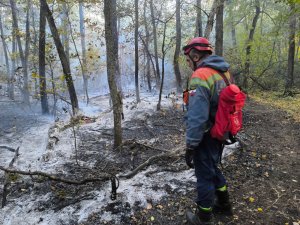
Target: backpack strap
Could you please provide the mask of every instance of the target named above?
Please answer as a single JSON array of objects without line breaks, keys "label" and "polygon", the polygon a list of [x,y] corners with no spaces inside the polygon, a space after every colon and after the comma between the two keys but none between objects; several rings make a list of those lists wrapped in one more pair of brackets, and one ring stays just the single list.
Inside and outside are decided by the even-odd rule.
[{"label": "backpack strap", "polygon": [[225,75],[225,74],[221,72],[216,70],[218,74],[222,77],[228,87],[230,85],[230,81],[228,79]]},{"label": "backpack strap", "polygon": [[215,71],[222,77],[228,87],[232,82],[233,84],[233,81],[230,77],[230,82],[224,73],[216,69],[210,67],[206,67],[209,68]]}]

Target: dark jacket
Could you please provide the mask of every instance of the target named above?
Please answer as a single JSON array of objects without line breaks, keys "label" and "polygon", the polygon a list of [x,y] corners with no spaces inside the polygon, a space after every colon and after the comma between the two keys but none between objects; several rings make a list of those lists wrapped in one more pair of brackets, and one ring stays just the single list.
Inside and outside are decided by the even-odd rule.
[{"label": "dark jacket", "polygon": [[227,86],[225,82],[219,73],[219,72],[224,73],[226,77],[230,80],[230,75],[228,71],[230,65],[221,57],[216,55],[212,55],[204,59],[198,66],[190,78],[188,87],[189,93],[189,102],[187,108],[187,112],[185,116],[185,120],[187,128],[186,137],[186,144],[189,146],[195,147],[199,145],[202,140],[204,133],[208,131],[213,125],[218,105],[219,94],[222,89]]}]

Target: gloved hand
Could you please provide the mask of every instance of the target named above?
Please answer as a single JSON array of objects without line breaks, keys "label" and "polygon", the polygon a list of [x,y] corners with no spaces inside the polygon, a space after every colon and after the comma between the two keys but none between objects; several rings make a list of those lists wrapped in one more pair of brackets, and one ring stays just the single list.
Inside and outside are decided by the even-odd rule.
[{"label": "gloved hand", "polygon": [[193,168],[194,168],[194,161],[193,163],[194,156],[194,152],[195,152],[194,148],[188,146],[186,149],[185,157],[186,163],[188,166],[188,167]]}]

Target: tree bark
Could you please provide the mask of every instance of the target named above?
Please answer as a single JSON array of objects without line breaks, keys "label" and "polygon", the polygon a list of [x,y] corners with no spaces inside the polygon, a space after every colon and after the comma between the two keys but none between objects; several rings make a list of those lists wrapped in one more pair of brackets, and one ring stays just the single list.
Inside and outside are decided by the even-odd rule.
[{"label": "tree bark", "polygon": [[166,32],[167,22],[165,22],[164,25],[163,37],[162,48],[162,54],[163,52],[162,61],[162,73],[160,89],[159,96],[159,100],[157,106],[157,107],[158,112],[161,108],[161,101],[163,88],[164,82],[164,72],[165,66],[164,68],[165,54],[165,44]]},{"label": "tree bark", "polygon": [[52,14],[46,1],[47,0],[40,0],[41,6],[42,7],[48,22],[53,38],[54,41],[59,55],[60,60],[62,65],[65,78],[68,88],[70,99],[71,101],[73,114],[76,114],[79,108],[78,105],[78,101],[71,73],[69,61],[63,48],[63,46],[60,39]]},{"label": "tree bark", "polygon": [[255,15],[253,19],[249,34],[248,40],[247,41],[246,54],[245,71],[245,75],[243,81],[243,86],[246,90],[248,87],[248,78],[250,75],[250,63],[251,65],[250,59],[252,43],[254,38],[254,35],[258,19],[259,19],[260,9],[260,2],[261,1],[257,0],[255,2],[256,5],[255,6],[256,10]]},{"label": "tree bark", "polygon": [[[11,62],[12,60],[11,73],[11,79],[10,77],[11,83],[11,91],[9,95],[10,97],[11,95],[11,99],[14,99],[15,95],[14,97],[14,89],[15,75],[16,65],[16,61],[15,57],[12,57]],[[17,49],[16,42],[16,38],[13,30],[12,35],[12,55],[15,56],[16,54],[16,47]]]},{"label": "tree bark", "polygon": [[176,44],[174,58],[173,62],[175,75],[176,79],[177,87],[177,93],[183,92],[182,91],[182,82],[179,65],[179,57],[181,46],[181,24],[180,5],[180,0],[176,0]]},{"label": "tree bark", "polygon": [[139,57],[138,40],[138,35],[139,21],[138,4],[138,0],[135,0],[135,82],[136,96],[136,100],[138,104],[140,101],[139,84]]},{"label": "tree bark", "polygon": [[288,42],[289,40],[288,59],[288,68],[285,81],[285,88],[284,95],[291,95],[292,93],[292,89],[294,82],[294,68],[295,52],[295,48],[296,20],[295,5],[295,3],[290,3],[290,10],[291,14],[289,20],[289,35]]},{"label": "tree bark", "polygon": [[13,25],[14,35],[16,35],[16,38],[18,45],[21,61],[22,67],[23,67],[24,83],[23,87],[21,87],[21,89],[23,93],[23,98],[24,102],[28,105],[30,104],[29,94],[28,85],[28,81],[27,64],[25,56],[23,51],[20,34],[18,25],[16,4],[14,0],[10,0],[10,4],[12,12]]},{"label": "tree bark", "polygon": [[201,5],[202,1],[201,0],[197,0],[197,5],[196,3],[197,9],[196,25],[196,28],[195,37],[202,37],[203,35],[202,20],[202,16]]},{"label": "tree bark", "polygon": [[30,41],[30,22],[29,20],[30,14],[31,0],[27,0],[27,4],[26,21],[26,29],[25,33],[26,31],[25,46],[25,53],[24,58],[25,56],[26,67],[27,65],[26,69],[28,72],[28,59],[29,55]]},{"label": "tree bark", "polygon": [[[144,3],[144,15],[145,31],[146,35],[145,46],[146,53],[148,53],[149,39],[149,35],[150,37],[148,26],[146,12],[147,4],[147,0],[145,0]],[[147,82],[149,91],[150,93],[152,88],[151,85],[150,63],[150,59],[151,55],[147,54],[146,59],[146,72]]]},{"label": "tree bark", "polygon": [[68,62],[70,63],[70,30],[69,26],[68,19],[69,10],[67,5],[66,2],[62,2],[63,12],[63,43],[64,49]]},{"label": "tree bark", "polygon": [[46,88],[47,88],[45,72],[45,49],[46,35],[45,31],[46,27],[46,19],[45,14],[43,10],[43,7],[40,7],[40,23],[39,42],[39,82],[40,92],[40,96],[42,111],[43,114],[48,114],[49,112],[47,93]]},{"label": "tree bark", "polygon": [[[34,35],[33,38],[33,56],[37,56],[39,53],[39,45],[38,31],[37,33],[36,28],[35,11],[33,5],[31,5],[30,8],[31,8],[32,26]],[[36,76],[33,77],[34,81],[34,96],[37,97],[39,92],[38,77]],[[33,57],[34,59],[32,63],[33,65],[33,72],[38,75],[37,62],[35,59],[35,57]]]},{"label": "tree bark", "polygon": [[80,24],[80,33],[81,37],[82,55],[82,61],[83,63],[82,67],[83,85],[83,89],[87,99],[87,104],[89,103],[88,86],[87,69],[86,50],[85,32],[84,17],[84,4],[82,0],[80,0],[79,2],[79,6]]},{"label": "tree bark", "polygon": [[157,38],[156,22],[155,21],[154,11],[153,0],[150,0],[150,3],[151,19],[153,31],[153,35],[154,49],[155,60],[156,68],[156,87],[158,88],[160,84],[160,72],[158,56]]},{"label": "tree bark", "polygon": [[122,137],[121,116],[121,106],[120,101],[118,95],[118,90],[115,78],[118,72],[118,44],[116,40],[117,36],[117,29],[116,6],[116,0],[104,0],[104,6],[105,28],[106,51],[107,53],[107,68],[108,82],[112,101],[113,105],[114,123],[114,148],[119,147],[122,143]]},{"label": "tree bark", "polygon": [[216,9],[218,5],[218,1],[220,0],[214,0],[212,5],[211,10],[208,17],[206,28],[204,33],[204,37],[208,39],[209,39],[211,32],[213,28],[214,21],[214,17],[216,13]]},{"label": "tree bark", "polygon": [[215,29],[216,35],[215,50],[215,54],[221,56],[223,56],[223,20],[224,4],[224,0],[220,0],[219,4],[216,10],[216,24]]},{"label": "tree bark", "polygon": [[[7,49],[7,45],[4,35],[3,25],[2,20],[1,11],[0,16],[0,30],[1,38],[3,46],[4,55],[5,57],[6,69],[7,75],[6,73],[7,79],[7,91],[8,95],[10,92],[11,86],[11,82],[12,82],[10,78],[10,66]],[[9,97],[12,99],[12,98],[9,94]]]}]

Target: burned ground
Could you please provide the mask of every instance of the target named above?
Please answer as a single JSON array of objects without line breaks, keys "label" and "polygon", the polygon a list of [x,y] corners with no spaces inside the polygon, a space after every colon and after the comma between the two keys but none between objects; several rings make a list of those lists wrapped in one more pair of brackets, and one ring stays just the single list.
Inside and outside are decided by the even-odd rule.
[{"label": "burned ground", "polygon": [[[290,115],[282,111],[266,106],[261,105],[249,100],[245,111],[244,126],[244,131],[241,135],[244,144],[243,148],[226,158],[222,166],[225,176],[227,177],[234,209],[234,218],[216,216],[216,224],[265,224],[292,224],[300,220],[299,207],[299,157],[300,135],[300,124],[295,122]],[[117,201],[107,206],[107,210],[116,211],[124,214],[118,223],[123,224],[144,225],[162,225],[179,225],[186,224],[185,215],[185,210],[194,206],[193,200],[196,195],[196,191],[188,191],[187,193],[177,192],[169,187],[167,182],[164,187],[168,194],[158,202],[150,202],[146,208],[142,208],[138,205],[132,206]],[[156,138],[155,147],[170,150],[180,142],[185,141],[182,128],[181,112],[167,111],[158,113],[144,121],[132,121],[133,124],[141,124],[138,132],[133,130],[124,132],[127,138],[133,138],[137,141],[141,139]],[[158,162],[158,171],[169,170],[186,170],[183,158],[177,160],[163,161]],[[160,153],[144,146],[130,145],[136,151],[137,165],[152,155]],[[85,225],[103,224],[100,215],[94,214]],[[130,161],[129,150],[123,156],[126,161]],[[179,185],[191,186],[195,185],[192,181],[181,185],[179,180]],[[134,211],[132,215],[126,214],[130,209]],[[104,224],[117,224],[114,220]],[[147,124],[157,124],[158,126],[147,126]]]},{"label": "burned ground", "polygon": [[[219,216],[215,218],[217,224],[234,224],[238,225],[259,224],[292,224],[300,221],[299,206],[299,164],[300,124],[295,122],[290,115],[277,109],[261,105],[249,100],[245,110],[244,129],[241,138],[244,144],[243,148],[228,156],[222,165],[224,173],[227,178],[234,209],[234,218],[228,218]],[[82,126],[76,131],[78,140],[77,158],[81,163],[94,161],[94,168],[92,169],[72,163],[65,164],[63,174],[76,179],[86,176],[97,176],[98,173],[105,172],[112,174],[126,174],[132,170],[152,156],[171,151],[180,145],[184,145],[183,112],[172,109],[167,109],[150,115],[125,122],[124,131],[124,144],[119,148],[112,150],[112,144],[113,133],[111,129],[103,128],[98,129]],[[175,178],[159,185],[153,185],[151,188],[153,192],[162,190],[167,194],[158,200],[147,199],[147,206],[136,201],[134,205],[124,201],[120,193],[117,195],[117,199],[109,203],[98,212],[92,213],[82,225],[122,224],[143,225],[181,225],[186,224],[185,215],[185,209],[195,207],[193,200],[196,196],[194,179],[184,181]],[[46,201],[36,201],[34,210],[42,211],[51,209],[58,212],[68,206],[81,207],[79,203],[83,200],[90,200],[94,198],[93,191],[105,188],[101,182],[91,183],[84,185],[69,185],[50,181],[25,179],[14,182],[10,185],[10,193],[8,197],[8,204],[22,195],[30,194],[43,195],[51,195]],[[150,178],[156,174],[165,171],[172,173],[176,177],[176,173],[188,170],[184,161],[183,155],[155,161],[151,163],[154,169],[145,173],[146,178]],[[116,215],[118,219],[109,221],[102,218],[105,212]],[[79,223],[72,219],[69,221],[61,221],[61,224],[75,225]],[[141,182],[136,184],[142,186],[146,184]],[[125,178],[121,178],[119,182],[123,182]]]}]

